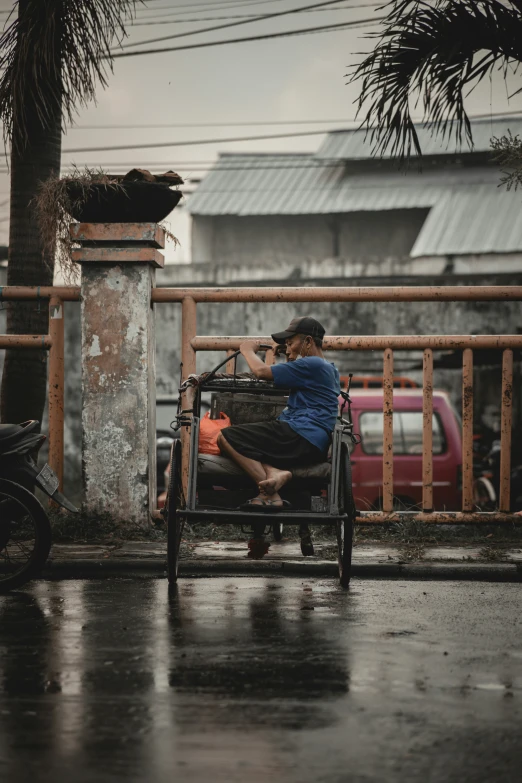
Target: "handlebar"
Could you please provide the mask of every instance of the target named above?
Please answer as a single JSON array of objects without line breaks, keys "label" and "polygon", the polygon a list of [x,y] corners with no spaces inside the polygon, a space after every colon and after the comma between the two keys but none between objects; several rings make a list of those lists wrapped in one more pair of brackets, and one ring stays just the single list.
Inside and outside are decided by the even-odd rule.
[{"label": "handlebar", "polygon": [[[228,356],[213,369],[209,374],[205,382],[209,382],[218,371],[222,367],[230,361],[235,360],[242,353],[239,349],[232,354]],[[260,344],[260,349],[265,350],[273,350],[275,346],[266,344]]]}]

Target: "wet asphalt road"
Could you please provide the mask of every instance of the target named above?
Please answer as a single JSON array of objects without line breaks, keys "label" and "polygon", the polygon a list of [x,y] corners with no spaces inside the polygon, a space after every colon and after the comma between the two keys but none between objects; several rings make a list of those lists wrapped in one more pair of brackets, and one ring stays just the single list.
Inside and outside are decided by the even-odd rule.
[{"label": "wet asphalt road", "polygon": [[265,578],[214,578],[182,581],[177,595],[169,600],[165,580],[121,579],[35,583],[27,592],[0,598],[0,780],[12,783],[198,782],[343,783],[419,781],[431,783],[521,781],[522,639],[521,586],[512,584],[376,581],[356,581],[348,594],[331,581]]}]

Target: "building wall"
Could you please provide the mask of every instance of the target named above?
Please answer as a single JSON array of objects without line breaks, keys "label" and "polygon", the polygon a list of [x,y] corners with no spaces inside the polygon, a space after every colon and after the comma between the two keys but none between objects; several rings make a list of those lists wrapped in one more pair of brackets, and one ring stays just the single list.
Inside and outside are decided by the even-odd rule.
[{"label": "building wall", "polygon": [[290,274],[294,268],[300,275],[303,263],[338,257],[354,260],[379,261],[385,258],[400,258],[408,256],[429,210],[413,209],[382,212],[366,212],[332,215],[282,216],[229,216],[209,217],[193,216],[192,229],[192,263],[211,263],[215,265],[257,266],[267,264],[284,264]]},{"label": "building wall", "polygon": [[408,256],[427,216],[429,209],[409,209],[374,212],[361,212],[338,215],[334,217],[339,229],[339,251],[336,255],[346,258],[353,257],[357,258],[376,259]]}]

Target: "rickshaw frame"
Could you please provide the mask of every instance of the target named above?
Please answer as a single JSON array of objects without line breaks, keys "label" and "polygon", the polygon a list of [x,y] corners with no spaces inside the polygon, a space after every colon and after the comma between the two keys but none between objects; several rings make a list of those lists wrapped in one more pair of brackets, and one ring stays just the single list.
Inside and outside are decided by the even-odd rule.
[{"label": "rickshaw frame", "polygon": [[[346,437],[353,438],[353,427],[349,410],[347,419],[338,416],[332,435],[332,439],[329,477],[324,479],[327,491],[326,510],[318,512],[301,508],[294,508],[270,514],[237,508],[214,508],[207,506],[198,507],[198,451],[202,394],[206,392],[221,392],[286,397],[289,390],[276,388],[271,382],[237,377],[235,362],[233,378],[216,378],[215,373],[225,363],[237,358],[238,351],[234,357],[229,356],[205,378],[197,383],[191,409],[180,410],[177,417],[178,426],[190,429],[190,435],[186,442],[189,450],[187,491],[184,499],[181,478],[182,440],[175,441],[172,446],[169,484],[164,512],[168,532],[167,560],[169,584],[175,584],[178,576],[179,552],[184,522],[213,522],[219,524],[254,524],[266,526],[275,522],[290,525],[301,525],[306,524],[336,526],[340,583],[344,587],[348,587],[350,579],[354,521],[356,516],[351,484],[350,452]],[[185,389],[180,388],[180,402]]]}]

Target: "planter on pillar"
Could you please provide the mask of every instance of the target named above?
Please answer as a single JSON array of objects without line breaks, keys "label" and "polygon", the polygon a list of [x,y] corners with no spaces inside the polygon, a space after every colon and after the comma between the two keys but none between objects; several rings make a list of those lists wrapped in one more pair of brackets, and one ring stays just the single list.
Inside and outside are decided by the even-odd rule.
[{"label": "planter on pillar", "polygon": [[164,231],[156,223],[80,223],[71,225],[71,238],[82,247],[73,252],[73,259],[81,264],[82,350],[82,404],[84,511],[95,516],[109,514],[115,522],[132,525],[149,526],[156,505],[155,344],[154,315],[150,295],[155,282],[155,268],[163,266]]}]

